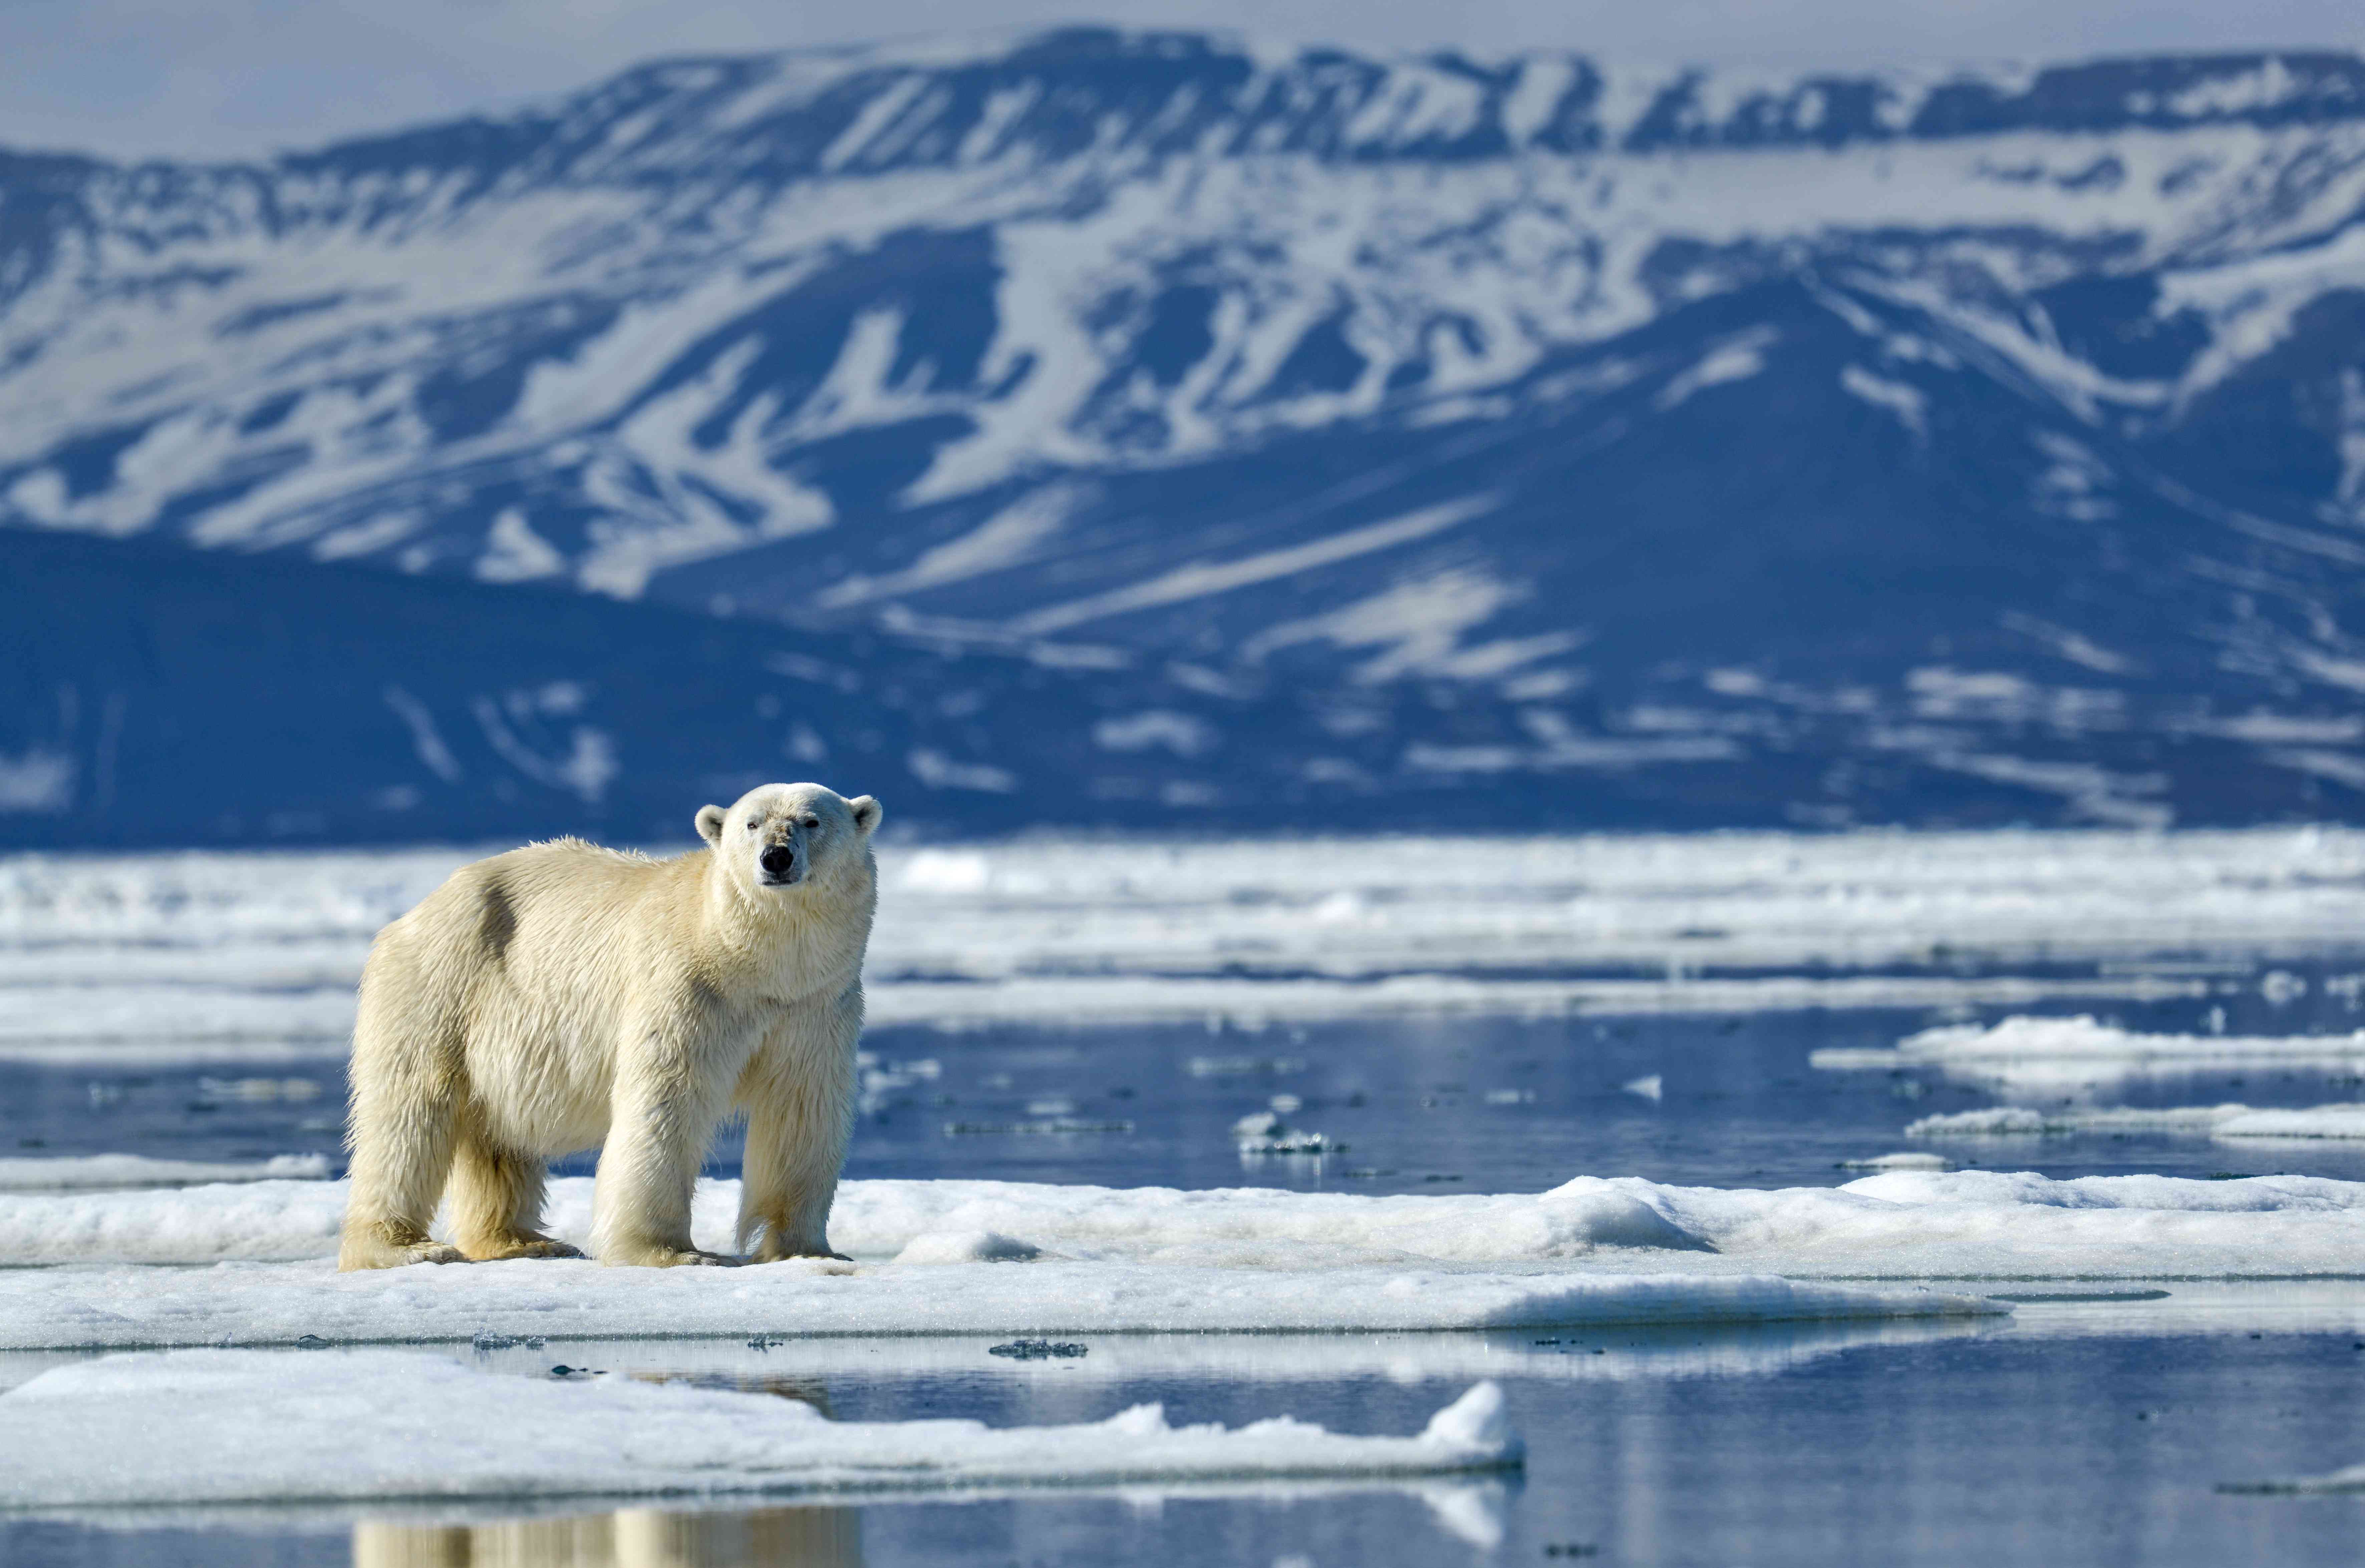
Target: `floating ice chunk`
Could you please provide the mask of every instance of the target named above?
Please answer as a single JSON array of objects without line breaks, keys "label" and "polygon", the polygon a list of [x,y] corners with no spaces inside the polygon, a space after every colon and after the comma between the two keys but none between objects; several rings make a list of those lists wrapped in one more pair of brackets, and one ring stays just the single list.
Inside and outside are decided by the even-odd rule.
[{"label": "floating ice chunk", "polygon": [[937,1265],[960,1263],[1031,1261],[1044,1256],[1042,1249],[1026,1241],[996,1232],[984,1230],[963,1232],[930,1232],[913,1238],[895,1257],[896,1263]]},{"label": "floating ice chunk", "polygon": [[1899,1151],[1874,1157],[1844,1160],[1839,1163],[1843,1169],[1870,1170],[1951,1170],[1956,1167],[1940,1155],[1925,1151]]},{"label": "floating ice chunk", "polygon": [[163,1159],[124,1153],[113,1153],[90,1156],[0,1159],[0,1191],[28,1192],[181,1187],[207,1184],[292,1180],[323,1180],[331,1173],[329,1157],[319,1154],[283,1155],[257,1163],[210,1162]]},{"label": "floating ice chunk", "polygon": [[1260,1138],[1241,1138],[1236,1146],[1242,1156],[1272,1156],[1284,1155],[1315,1156],[1346,1152],[1350,1145],[1320,1132],[1303,1132],[1281,1126],[1272,1136]]},{"label": "floating ice chunk", "polygon": [[219,1103],[235,1101],[251,1103],[277,1101],[298,1102],[318,1098],[321,1085],[312,1079],[253,1077],[229,1080],[203,1077],[198,1080],[197,1091],[202,1099]]},{"label": "floating ice chunk", "polygon": [[2222,1139],[2259,1138],[2365,1139],[2365,1103],[2338,1103],[2313,1107],[2253,1109],[2218,1124],[2212,1128],[2212,1136]]},{"label": "floating ice chunk", "polygon": [[1655,1102],[1662,1100],[1664,1093],[1663,1075],[1652,1074],[1629,1081],[1620,1086],[1623,1092]]},{"label": "floating ice chunk", "polygon": [[1473,1386],[1452,1404],[1436,1412],[1423,1431],[1423,1439],[1450,1448],[1497,1451],[1515,1458],[1521,1452],[1520,1440],[1509,1428],[1505,1398],[1499,1385],[1489,1380]]},{"label": "floating ice chunk", "polygon": [[1828,1048],[1812,1052],[1811,1065],[1824,1070],[1885,1070],[1921,1067],[1939,1070],[1953,1078],[2010,1087],[2024,1093],[2089,1088],[2115,1081],[2189,1073],[2203,1068],[2238,1069],[2266,1065],[2352,1066],[2365,1058],[2365,1030],[2344,1036],[2235,1036],[2141,1034],[2101,1023],[2090,1016],[2044,1017],[2012,1016],[1991,1025],[1948,1025],[1907,1036],[1894,1049]]},{"label": "floating ice chunk", "polygon": [[1930,1116],[1908,1125],[1909,1137],[1943,1137],[2144,1133],[2203,1135],[2221,1139],[2261,1138],[2365,1139],[2365,1104],[2339,1103],[2301,1108],[2254,1108],[2238,1103],[2200,1107],[2124,1107],[2099,1109],[2005,1107]]},{"label": "floating ice chunk", "polygon": [[2276,1478],[2255,1481],[2221,1483],[2216,1489],[2222,1493],[2239,1495],[2299,1495],[2352,1494],[2365,1492],[2365,1463],[2317,1476]]},{"label": "floating ice chunk", "polygon": [[1302,1103],[1296,1095],[1275,1095],[1271,1102],[1275,1109],[1246,1114],[1236,1121],[1232,1130],[1238,1150],[1244,1156],[1293,1155],[1317,1155],[1343,1152],[1349,1146],[1322,1133],[1292,1128],[1283,1121],[1283,1105],[1295,1111]]},{"label": "floating ice chunk", "polygon": [[503,1376],[436,1358],[378,1350],[298,1357],[252,1351],[199,1350],[120,1356],[55,1369],[0,1397],[0,1506],[33,1507],[539,1495],[867,1492],[1022,1483],[1089,1484],[1265,1476],[1424,1474],[1516,1467],[1522,1448],[1502,1418],[1500,1392],[1484,1383],[1446,1408],[1416,1438],[1349,1437],[1283,1416],[1238,1428],[1171,1426],[1153,1404],[1089,1425],[994,1429],[974,1421],[831,1422],[806,1405],[767,1395],[620,1380],[564,1383]]},{"label": "floating ice chunk", "polygon": [[1285,1057],[1265,1058],[1248,1056],[1193,1056],[1186,1060],[1185,1069],[1194,1078],[1267,1075],[1281,1076],[1304,1070],[1307,1063],[1302,1058]]}]

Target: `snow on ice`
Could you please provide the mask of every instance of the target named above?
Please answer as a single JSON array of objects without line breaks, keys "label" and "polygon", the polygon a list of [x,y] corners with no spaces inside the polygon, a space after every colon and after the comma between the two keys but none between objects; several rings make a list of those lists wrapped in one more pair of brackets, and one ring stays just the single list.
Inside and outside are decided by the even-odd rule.
[{"label": "snow on ice", "polygon": [[1478,1383],[1411,1438],[1343,1436],[1284,1416],[1236,1428],[1169,1425],[1159,1405],[1140,1405],[1096,1424],[994,1429],[975,1421],[834,1422],[794,1399],[614,1378],[545,1381],[502,1375],[437,1359],[375,1350],[306,1356],[226,1350],[125,1355],[57,1368],[0,1396],[0,1508],[582,1495],[850,1493],[1053,1482],[1073,1484],[1277,1477],[1413,1475],[1510,1468],[1522,1457],[1494,1383]]}]

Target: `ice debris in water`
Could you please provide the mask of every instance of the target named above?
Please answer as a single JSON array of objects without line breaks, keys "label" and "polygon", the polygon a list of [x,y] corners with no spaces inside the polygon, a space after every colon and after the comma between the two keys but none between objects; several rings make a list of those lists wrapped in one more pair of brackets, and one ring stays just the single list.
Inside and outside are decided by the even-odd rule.
[{"label": "ice debris in water", "polygon": [[321,1092],[319,1083],[312,1080],[298,1078],[279,1079],[258,1077],[227,1080],[205,1077],[198,1079],[197,1091],[200,1099],[211,1102],[305,1102],[318,1097]]},{"label": "ice debris in water", "polygon": [[[1235,1122],[1232,1134],[1239,1151],[1244,1155],[1315,1155],[1343,1152],[1349,1145],[1318,1132],[1296,1130],[1287,1126],[1278,1111],[1263,1111],[1244,1115]],[[1275,1097],[1295,1102],[1295,1096]]]},{"label": "ice debris in water", "polygon": [[1021,1338],[990,1347],[988,1353],[994,1356],[1022,1361],[1082,1358],[1088,1354],[1089,1347],[1082,1343],[1055,1341],[1040,1338]]},{"label": "ice debris in water", "polygon": [[472,1349],[478,1352],[488,1352],[512,1349],[540,1350],[546,1347],[546,1339],[541,1336],[513,1336],[488,1330],[478,1330],[471,1340]]},{"label": "ice debris in water", "polygon": [[1193,1056],[1186,1060],[1185,1067],[1190,1075],[1199,1078],[1261,1075],[1283,1076],[1304,1070],[1307,1064],[1303,1058],[1285,1057],[1262,1058],[1251,1056]]},{"label": "ice debris in water", "polygon": [[1662,1074],[1652,1074],[1629,1081],[1620,1086],[1623,1092],[1655,1102],[1663,1099],[1664,1086]]},{"label": "ice debris in water", "polygon": [[1135,1131],[1135,1124],[1129,1119],[1093,1120],[1065,1116],[1051,1116],[1002,1123],[947,1122],[942,1129],[946,1137],[1045,1137],[1087,1135],[1128,1135]]},{"label": "ice debris in water", "polygon": [[1926,1170],[1945,1171],[1956,1169],[1954,1163],[1939,1155],[1926,1151],[1898,1151],[1874,1157],[1849,1159],[1837,1162],[1840,1169],[1862,1170]]}]

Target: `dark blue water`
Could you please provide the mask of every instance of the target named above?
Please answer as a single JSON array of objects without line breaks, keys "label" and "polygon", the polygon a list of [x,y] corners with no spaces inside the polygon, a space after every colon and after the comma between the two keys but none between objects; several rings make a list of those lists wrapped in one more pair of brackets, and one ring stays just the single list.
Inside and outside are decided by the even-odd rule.
[{"label": "dark blue water", "polygon": [[[1996,1089],[1929,1071],[1832,1072],[1810,1067],[1821,1047],[1879,1047],[1959,1014],[1870,1008],[1734,1015],[1521,1020],[1432,1018],[1244,1029],[1169,1025],[1088,1029],[871,1030],[864,1046],[890,1076],[869,1099],[847,1164],[848,1177],[958,1177],[1194,1188],[1250,1184],[1378,1193],[1535,1191],[1584,1173],[1728,1187],[1827,1184],[1852,1179],[1843,1162],[1919,1146],[1963,1163],[2068,1176],[2149,1171],[2185,1175],[2299,1173],[2365,1180],[2365,1143],[2214,1144],[2205,1138],[2099,1134],[1913,1145],[1902,1131],[1916,1117],[2000,1103]],[[315,1149],[337,1158],[342,1114],[342,1064],[154,1068],[0,1064],[0,1154],[130,1151],[188,1159],[250,1160]],[[2346,1034],[2365,1024],[2354,994],[2327,991],[2309,969],[2284,964],[2312,981],[2302,997],[2270,1002],[2252,976],[2226,979],[2212,995],[2158,1002],[1984,1009],[1972,1017],[2086,1011],[2146,1032],[2204,1033],[2215,1009],[2227,1034]],[[2306,1105],[2365,1098],[2350,1071],[2282,1069],[2146,1077],[2097,1089],[2092,1103]],[[1242,1158],[1231,1132],[1237,1119],[1277,1103],[1287,1125],[1344,1143],[1338,1155]],[[737,1175],[738,1136],[726,1128],[706,1165],[710,1175]],[[584,1151],[556,1169],[588,1175],[597,1151]],[[1657,1099],[1626,1087],[1655,1077]]]}]

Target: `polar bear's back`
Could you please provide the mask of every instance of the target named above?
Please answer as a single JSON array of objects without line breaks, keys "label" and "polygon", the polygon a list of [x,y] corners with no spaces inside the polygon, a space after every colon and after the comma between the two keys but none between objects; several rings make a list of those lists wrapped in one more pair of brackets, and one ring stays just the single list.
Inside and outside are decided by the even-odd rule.
[{"label": "polar bear's back", "polygon": [[696,925],[705,852],[665,862],[564,838],[530,846],[463,867],[419,905],[379,933],[363,978],[364,1012],[372,1013],[373,992],[404,1014],[400,1032],[420,1045],[487,1036],[510,1039],[596,1036],[629,1004],[633,990],[671,967],[671,951]]},{"label": "polar bear's back", "polygon": [[[702,882],[703,850],[668,862],[567,838],[534,844],[465,866],[381,935],[381,942],[433,948],[456,946],[504,965],[528,958],[622,957],[613,949],[644,934],[678,932],[695,913],[695,893]],[[693,906],[653,920],[649,903],[675,903],[687,890]]]}]

